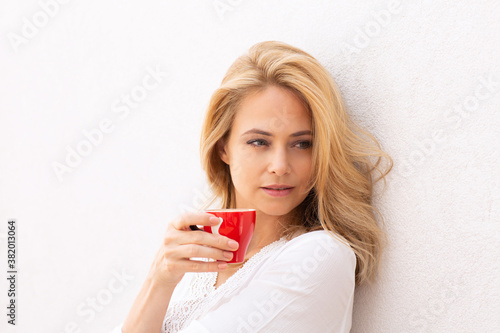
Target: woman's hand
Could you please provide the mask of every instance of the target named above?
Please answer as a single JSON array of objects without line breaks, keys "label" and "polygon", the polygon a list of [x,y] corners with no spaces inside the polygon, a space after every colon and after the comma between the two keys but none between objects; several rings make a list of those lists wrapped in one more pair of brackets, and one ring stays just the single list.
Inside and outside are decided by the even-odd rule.
[{"label": "woman's hand", "polygon": [[[203,213],[186,213],[179,216],[170,223],[167,227],[163,243],[157,253],[149,271],[148,277],[157,284],[167,286],[174,286],[178,284],[186,272],[211,272],[224,270],[228,266],[225,262],[231,260],[233,256],[231,251],[235,251],[239,245],[236,241],[224,236],[212,234],[201,230],[197,231],[191,230],[190,225],[197,225],[210,226],[219,224],[219,219],[211,214],[202,212]],[[190,260],[190,258],[210,258],[218,261],[208,262]]]}]

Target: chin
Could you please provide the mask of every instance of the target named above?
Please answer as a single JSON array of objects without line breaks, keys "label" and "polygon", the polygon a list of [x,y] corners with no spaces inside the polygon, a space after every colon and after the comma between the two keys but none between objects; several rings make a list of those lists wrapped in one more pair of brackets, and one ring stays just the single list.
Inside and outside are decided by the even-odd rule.
[{"label": "chin", "polygon": [[260,213],[271,216],[282,216],[287,214],[294,208],[292,207],[283,207],[283,205],[276,205],[276,207],[267,207],[259,209],[258,210]]}]

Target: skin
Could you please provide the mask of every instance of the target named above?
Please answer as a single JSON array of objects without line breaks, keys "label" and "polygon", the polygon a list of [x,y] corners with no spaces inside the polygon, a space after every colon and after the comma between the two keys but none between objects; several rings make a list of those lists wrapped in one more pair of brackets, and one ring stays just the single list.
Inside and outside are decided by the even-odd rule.
[{"label": "skin", "polygon": [[[262,92],[249,95],[243,100],[235,118],[228,141],[219,144],[219,153],[222,160],[229,165],[234,187],[237,208],[256,208],[256,224],[254,233],[246,254],[246,260],[263,247],[278,239],[280,228],[277,218],[287,214],[300,204],[307,196],[306,189],[311,176],[312,158],[311,145],[312,135],[308,134],[292,137],[291,134],[311,130],[311,118],[299,98],[286,89],[272,86]],[[151,265],[150,269],[122,327],[123,333],[159,332],[172,295],[175,288],[186,272],[219,272],[216,287],[221,284],[239,268],[238,264],[226,264],[232,257],[232,252],[240,245],[227,237],[190,229],[189,225],[215,225],[219,220],[210,213],[183,213],[168,224],[164,239]],[[284,197],[273,197],[265,193],[260,187],[272,184],[286,184],[294,187],[291,193]],[[260,134],[242,134],[254,128],[269,132],[271,136]],[[215,262],[204,262],[188,260],[193,257],[212,258]]]},{"label": "skin", "polygon": [[[270,86],[264,91],[247,96],[242,102],[237,112],[228,140],[220,145],[219,150],[220,158],[229,165],[236,198],[236,208],[256,208],[256,225],[253,237],[247,251],[246,259],[250,257],[262,247],[278,239],[280,228],[277,217],[287,214],[300,204],[307,196],[307,186],[311,178],[312,166],[312,134],[303,134],[299,136],[290,136],[294,133],[312,130],[312,122],[309,113],[298,97],[289,90],[275,86]],[[294,186],[293,190],[287,197],[272,197],[261,188],[273,184],[284,184]],[[270,133],[271,136],[253,133],[244,134],[251,129],[257,129]]]}]

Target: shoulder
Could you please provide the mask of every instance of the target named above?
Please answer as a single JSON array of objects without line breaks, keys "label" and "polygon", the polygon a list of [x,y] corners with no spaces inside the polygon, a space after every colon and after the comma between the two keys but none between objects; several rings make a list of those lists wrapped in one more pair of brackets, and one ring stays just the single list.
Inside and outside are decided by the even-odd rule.
[{"label": "shoulder", "polygon": [[293,238],[282,247],[282,252],[299,252],[305,256],[313,254],[320,255],[322,252],[332,257],[345,257],[345,258],[355,262],[356,258],[355,254],[348,242],[341,236],[325,230],[319,230],[302,234]]},{"label": "shoulder", "polygon": [[317,279],[330,279],[335,276],[342,280],[349,281],[354,279],[356,264],[356,257],[354,252],[349,245],[343,238],[325,230],[319,230],[310,232],[297,236],[283,244],[266,263],[264,270],[287,272],[305,271],[309,272],[309,277],[314,277]]},{"label": "shoulder", "polygon": [[325,230],[317,230],[301,234],[293,238],[289,242],[290,244],[300,242],[305,243],[313,241],[326,241],[334,244],[346,246],[350,250],[350,245],[345,239],[345,238],[339,235],[329,231]]},{"label": "shoulder", "polygon": [[288,295],[282,297],[298,297],[302,300],[298,306],[303,312],[304,302],[310,304],[321,304],[321,310],[316,310],[323,314],[340,312],[351,306],[355,287],[355,279],[356,257],[354,252],[349,245],[328,231],[320,230],[299,235],[283,244],[273,256],[267,260],[256,277],[257,282],[272,281],[273,288],[281,295]]}]

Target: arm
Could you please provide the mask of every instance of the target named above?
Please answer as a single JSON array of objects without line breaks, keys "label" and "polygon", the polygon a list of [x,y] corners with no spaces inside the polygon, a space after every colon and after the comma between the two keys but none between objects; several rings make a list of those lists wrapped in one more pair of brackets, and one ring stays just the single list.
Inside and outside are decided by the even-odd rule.
[{"label": "arm", "polygon": [[[176,285],[174,291],[170,296],[171,296],[168,301],[168,294],[162,291],[158,291],[163,297],[167,297],[167,301],[170,303],[176,300],[183,299],[190,285],[192,275],[185,275],[179,284]],[[145,304],[150,304],[150,301],[154,303],[154,299],[150,300],[147,300],[147,296],[144,290],[146,291],[147,279],[144,284],[135,301],[134,305],[130,311],[129,318],[134,308],[135,308],[136,303],[140,303],[139,299],[142,297],[146,298]],[[111,331],[108,333],[123,333],[124,321],[121,324],[117,326]],[[153,318],[150,318],[146,321],[150,323],[157,322],[157,319]],[[138,315],[138,319],[142,320],[149,315],[146,313],[146,315]],[[149,332],[151,328],[147,327],[144,327],[145,330]],[[152,304],[153,307],[158,306],[162,306],[157,304]],[[146,307],[144,312],[149,312],[149,311]],[[160,319],[163,323],[164,316]],[[133,323],[131,327],[136,327]],[[159,332],[157,329],[155,332]],[[159,299],[162,301],[162,298]]]},{"label": "arm", "polygon": [[297,237],[285,245],[286,249],[279,253],[272,262],[266,262],[261,272],[257,274],[247,286],[227,302],[212,310],[205,316],[193,322],[178,333],[205,332],[330,332],[340,333],[349,332],[351,325],[353,298],[354,294],[356,258],[353,251],[346,244],[341,244],[325,232],[320,231]]},{"label": "arm", "polygon": [[121,333],[144,332],[160,332],[162,323],[175,287],[175,285],[160,285],[156,283],[151,279],[147,278],[134,302],[130,311],[121,329]]},{"label": "arm", "polygon": [[[141,333],[160,332],[164,317],[177,284],[181,281],[186,272],[199,272],[222,271],[227,267],[227,263],[232,257],[230,250],[234,250],[238,247],[237,243],[224,236],[215,235],[201,231],[192,231],[189,225],[214,225],[219,222],[217,218],[208,213],[184,213],[168,225],[162,244],[156,254],[146,278],[121,328],[121,333]],[[216,260],[212,262],[192,261],[192,257],[210,258]]]}]

